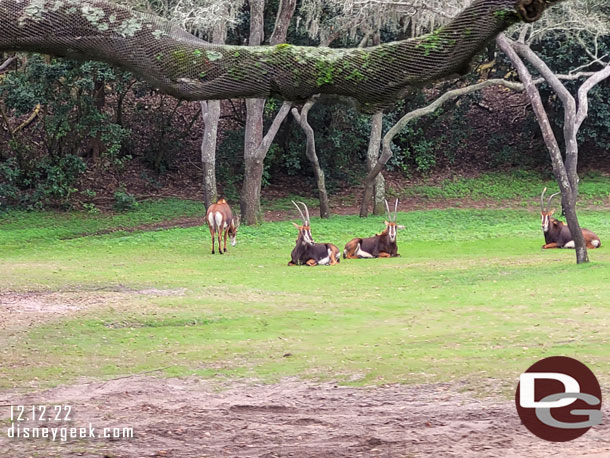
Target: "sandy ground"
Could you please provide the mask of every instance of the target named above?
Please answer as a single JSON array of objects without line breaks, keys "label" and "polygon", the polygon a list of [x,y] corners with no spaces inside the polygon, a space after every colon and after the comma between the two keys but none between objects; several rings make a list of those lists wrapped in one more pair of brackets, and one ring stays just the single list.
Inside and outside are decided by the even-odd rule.
[{"label": "sandy ground", "polygon": [[[132,427],[135,437],[124,439],[82,439],[56,443],[45,439],[11,439],[7,437],[8,422],[3,420],[0,438],[0,456],[7,457],[177,457],[429,457],[610,457],[610,428],[607,423],[589,431],[586,435],[570,443],[547,443],[533,436],[520,424],[513,403],[504,400],[477,399],[463,392],[464,386],[442,384],[415,386],[393,386],[370,388],[355,388],[290,380],[268,385],[242,383],[220,390],[210,382],[197,379],[167,379],[139,376],[103,382],[83,383],[30,394],[0,393],[1,418],[8,419],[9,405],[68,404],[72,407],[72,420],[61,424],[73,427],[86,427],[91,423],[99,432],[105,427]],[[60,424],[47,421],[37,424],[52,427]]]}]

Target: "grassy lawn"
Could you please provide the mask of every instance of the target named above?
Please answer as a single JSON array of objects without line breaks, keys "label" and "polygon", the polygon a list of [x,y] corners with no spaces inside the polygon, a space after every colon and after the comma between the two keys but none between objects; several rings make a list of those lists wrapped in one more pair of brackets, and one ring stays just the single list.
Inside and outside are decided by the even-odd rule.
[{"label": "grassy lawn", "polygon": [[[0,334],[1,388],[48,386],[87,377],[106,378],[163,368],[160,375],[232,378],[249,377],[269,382],[287,376],[354,384],[415,383],[467,380],[487,391],[490,378],[499,380],[503,389],[512,390],[519,373],[543,356],[562,355],[577,357],[589,365],[602,381],[610,378],[610,214],[606,211],[581,211],[581,224],[598,232],[605,246],[590,253],[592,264],[576,267],[573,250],[540,250],[543,241],[538,214],[525,210],[437,210],[400,213],[397,220],[407,228],[399,233],[400,259],[344,261],[337,267],[286,267],[296,232],[289,221],[240,228],[237,246],[223,256],[211,255],[207,227],[75,237],[79,234],[199,214],[203,211],[199,203],[168,201],[142,205],[137,211],[117,216],[41,213],[14,213],[0,217],[0,293],[54,292],[79,300],[92,295],[115,294],[113,301],[71,315],[43,320],[31,327]],[[370,236],[383,227],[383,219],[343,216],[324,221],[313,218],[312,227],[317,241],[331,241],[341,248],[353,235]]]}]

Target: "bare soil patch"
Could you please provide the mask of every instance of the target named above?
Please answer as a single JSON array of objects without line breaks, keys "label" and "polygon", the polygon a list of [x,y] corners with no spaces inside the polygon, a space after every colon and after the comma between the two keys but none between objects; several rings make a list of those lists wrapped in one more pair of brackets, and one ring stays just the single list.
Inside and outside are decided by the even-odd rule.
[{"label": "bare soil patch", "polygon": [[183,296],[187,290],[183,288],[173,289],[150,289],[134,290],[125,289],[119,290],[113,289],[62,291],[64,292],[14,292],[8,291],[0,292],[0,329],[6,337],[11,334],[9,331],[19,332],[36,325],[54,320],[61,319],[100,307],[108,307],[124,303],[129,300],[133,300],[134,296]]},{"label": "bare soil patch", "polygon": [[[534,437],[521,425],[512,402],[500,399],[479,399],[463,391],[468,386],[443,384],[408,386],[395,385],[371,388],[342,387],[331,384],[316,384],[290,380],[271,385],[237,384],[219,390],[212,382],[195,379],[166,379],[138,376],[104,382],[84,383],[30,394],[0,393],[0,419],[8,417],[8,404],[68,404],[72,406],[73,419],[69,426],[85,427],[91,422],[98,432],[105,427],[134,427],[134,438],[114,440],[104,439],[70,440],[62,444],[42,439],[7,439],[8,422],[3,422],[0,437],[0,455],[10,457],[44,456],[49,457],[105,457],[124,458],[147,457],[414,457],[542,457],[557,456],[610,457],[610,427],[606,424],[593,429],[574,442],[551,444]],[[46,426],[57,426],[48,421]]]}]

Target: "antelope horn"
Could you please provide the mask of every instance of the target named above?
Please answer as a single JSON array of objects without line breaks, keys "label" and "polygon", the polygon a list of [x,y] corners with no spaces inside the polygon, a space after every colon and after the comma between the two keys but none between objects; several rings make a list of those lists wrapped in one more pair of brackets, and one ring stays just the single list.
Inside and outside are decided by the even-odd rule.
[{"label": "antelope horn", "polygon": [[394,220],[392,221],[396,222],[397,218],[397,210],[399,202],[399,200],[397,197],[395,204],[394,216]]},{"label": "antelope horn", "polygon": [[543,190],[543,191],[540,198],[541,210],[543,212],[545,212],[546,211],[544,205],[544,197],[547,190],[546,186]]},{"label": "antelope horn", "polygon": [[304,225],[307,225],[307,220],[306,220],[304,215],[301,209],[298,204],[294,201],[292,201],[293,205],[296,207],[300,214]]},{"label": "antelope horn", "polygon": [[384,199],[388,220],[388,222],[390,222],[392,221],[391,216],[389,205],[387,199]]},{"label": "antelope horn", "polygon": [[561,192],[557,192],[549,197],[547,205],[547,211],[551,210],[550,209],[551,202],[553,198],[560,194],[561,194]]},{"label": "antelope horn", "polygon": [[306,217],[306,225],[310,225],[310,217],[307,205],[303,202],[300,202],[301,205],[303,205],[307,219]]}]

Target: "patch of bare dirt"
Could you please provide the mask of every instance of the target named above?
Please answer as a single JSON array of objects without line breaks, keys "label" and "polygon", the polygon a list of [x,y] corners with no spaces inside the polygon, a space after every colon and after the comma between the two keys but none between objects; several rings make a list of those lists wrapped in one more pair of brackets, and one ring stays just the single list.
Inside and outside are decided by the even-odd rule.
[{"label": "patch of bare dirt", "polygon": [[144,296],[183,296],[187,290],[183,288],[173,289],[160,289],[150,288],[141,290],[114,289],[91,291],[37,292],[0,292],[0,330],[7,331],[20,331],[41,323],[63,318],[98,307],[107,307],[123,303],[137,295]]},{"label": "patch of bare dirt", "polygon": [[[24,395],[0,393],[1,419],[8,416],[8,405],[70,404],[74,416],[67,426],[86,427],[91,423],[98,433],[103,428],[134,428],[134,438],[114,440],[103,439],[69,440],[63,444],[41,439],[8,439],[7,434],[8,423],[4,421],[0,438],[0,455],[10,457],[42,456],[49,457],[105,457],[124,458],[147,457],[334,457],[544,457],[555,456],[610,457],[610,427],[606,424],[592,429],[584,436],[571,443],[547,443],[533,436],[521,425],[512,402],[498,399],[478,399],[462,391],[466,386],[445,384],[367,388],[338,387],[332,384],[314,384],[290,380],[270,385],[239,384],[220,391],[211,383],[197,379],[162,379],[138,376],[97,383],[85,383]],[[47,426],[58,426],[46,421]]]}]

